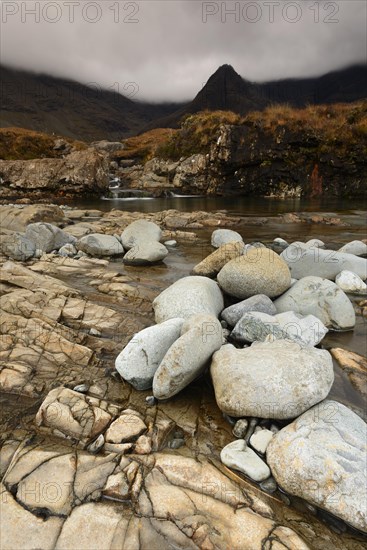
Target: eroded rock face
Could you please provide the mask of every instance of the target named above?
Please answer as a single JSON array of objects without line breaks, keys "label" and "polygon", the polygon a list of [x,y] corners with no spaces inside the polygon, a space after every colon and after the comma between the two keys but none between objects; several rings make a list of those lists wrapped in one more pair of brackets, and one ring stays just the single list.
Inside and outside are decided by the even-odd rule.
[{"label": "eroded rock face", "polygon": [[246,254],[227,263],[218,274],[218,282],[222,289],[230,295],[242,299],[250,297],[259,294],[264,294],[270,298],[278,296],[288,289],[291,283],[291,277],[289,269],[286,263],[275,253],[269,249],[261,247],[249,249]]},{"label": "eroded rock face", "polygon": [[[157,453],[147,458],[134,456],[121,458],[111,453],[107,456],[93,457],[82,451],[68,451],[51,444],[43,452],[35,442],[17,452],[11,469],[5,477],[1,500],[2,514],[2,546],[4,550],[41,547],[49,549],[94,548],[99,547],[108,550],[115,548],[202,548],[224,550],[229,547],[251,550],[261,550],[267,542],[296,550],[307,550],[307,546],[295,532],[275,521],[272,510],[267,504],[260,502],[250,488],[243,490],[211,464],[172,453],[168,455]],[[47,521],[36,518],[37,509],[47,513]],[[50,486],[53,466],[57,482]],[[58,489],[57,481],[70,480]],[[114,499],[101,501],[102,494]],[[34,494],[35,481],[40,492]]]},{"label": "eroded rock face", "polygon": [[155,318],[157,323],[176,317],[185,319],[196,314],[207,314],[217,317],[223,308],[224,304],[222,294],[217,284],[208,278],[197,276],[191,276],[180,279],[157,296],[153,302],[153,306],[155,313]]},{"label": "eroded rock face", "polygon": [[122,378],[132,384],[136,389],[141,390],[149,389],[152,385],[154,375],[168,350],[179,337],[184,319],[171,319],[162,323],[145,329],[133,337],[133,338],[116,359],[115,366]]},{"label": "eroded rock face", "polygon": [[[112,415],[107,411],[108,407],[107,403],[102,404],[99,400],[62,387],[51,391],[42,404],[36,416],[36,423],[39,428],[45,427],[50,429],[54,432],[63,434],[66,437],[75,439],[85,446],[101,434],[106,428],[112,419]],[[116,408],[113,408],[113,412],[116,413]]]},{"label": "eroded rock face", "polygon": [[311,314],[319,318],[326,327],[337,329],[349,329],[354,327],[355,323],[355,314],[353,306],[346,294],[334,283],[328,280],[317,277],[310,276],[304,277],[297,282],[286,292],[274,302],[278,313],[286,312],[291,310],[302,315],[306,315]]},{"label": "eroded rock face", "polygon": [[338,402],[326,400],[305,413],[275,435],[267,449],[267,460],[275,478],[283,489],[329,511],[361,531],[367,532],[367,481],[366,477],[367,435],[367,424],[348,408]]},{"label": "eroded rock face", "polygon": [[218,407],[225,413],[235,417],[253,417],[283,419],[294,418],[325,398],[330,391],[334,378],[332,360],[328,351],[309,347],[302,347],[298,344],[284,340],[277,340],[273,342],[256,342],[249,348],[237,349],[230,344],[224,346],[212,356],[211,373]]},{"label": "eroded rock face", "polygon": [[32,194],[37,197],[49,192],[56,196],[72,196],[79,197],[83,195],[99,195],[108,189],[109,182],[108,171],[108,164],[104,156],[91,148],[81,151],[73,152],[63,158],[50,158],[30,160],[0,161],[0,177],[4,180],[1,196],[10,198],[24,196],[24,190],[27,190],[28,195]]}]

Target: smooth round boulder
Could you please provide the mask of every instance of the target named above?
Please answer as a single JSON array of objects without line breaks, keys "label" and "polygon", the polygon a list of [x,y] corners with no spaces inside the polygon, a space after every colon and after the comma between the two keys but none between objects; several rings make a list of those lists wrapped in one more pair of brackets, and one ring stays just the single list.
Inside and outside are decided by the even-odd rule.
[{"label": "smooth round boulder", "polygon": [[213,232],[211,238],[211,245],[216,248],[218,248],[225,244],[233,242],[238,242],[243,243],[243,239],[241,235],[237,232],[232,230],[226,229],[218,229]]},{"label": "smooth round boulder", "polygon": [[153,394],[158,400],[167,399],[177,394],[196,378],[205,370],[212,355],[216,351],[221,347],[223,340],[221,324],[217,318],[211,315],[199,314],[189,318],[183,325],[181,331],[181,335],[168,350],[154,375],[153,384]]},{"label": "smooth round boulder", "polygon": [[365,294],[367,291],[367,286],[365,282],[357,275],[349,271],[344,270],[336,276],[335,282],[343,291],[348,293]]},{"label": "smooth round boulder", "polygon": [[115,237],[111,235],[99,234],[90,234],[83,237],[78,241],[77,246],[78,249],[92,256],[100,257],[101,256],[107,256],[122,255],[124,252],[123,246],[122,246],[120,241]]},{"label": "smooth round boulder", "polygon": [[146,241],[144,242],[140,242],[131,248],[125,255],[123,259],[123,263],[127,265],[147,265],[156,263],[161,261],[165,259],[169,252],[166,247],[162,244],[156,241]]},{"label": "smooth round boulder", "polygon": [[298,281],[286,292],[274,302],[276,308],[278,313],[289,311],[293,311],[302,315],[313,315],[319,318],[326,327],[338,330],[347,330],[353,328],[356,320],[355,313],[352,303],[346,295],[334,282],[318,277],[309,276],[303,278]]},{"label": "smooth round boulder", "polygon": [[177,317],[186,319],[193,315],[201,313],[212,315],[217,317],[222,310],[224,306],[222,293],[216,282],[206,277],[196,276],[190,276],[180,279],[166,289],[155,298],[153,302],[156,323],[160,323],[168,319]]},{"label": "smooth round boulder", "polygon": [[127,250],[131,249],[136,245],[140,243],[144,243],[146,241],[154,241],[159,242],[162,236],[162,231],[158,225],[153,222],[151,222],[141,219],[143,220],[137,220],[131,223],[123,232],[121,236],[121,240],[123,247]]},{"label": "smooth round boulder", "polygon": [[355,255],[333,250],[325,250],[315,247],[307,248],[307,245],[300,243],[294,243],[281,253],[281,257],[288,265],[293,278],[300,279],[306,276],[317,276],[334,281],[336,276],[343,270],[351,271],[359,276],[363,279],[367,278],[367,259],[362,258]]},{"label": "smooth round boulder", "polygon": [[267,461],[274,477],[282,489],[328,511],[357,529],[367,533],[367,425],[359,416],[337,401],[325,400],[300,416],[293,422],[278,432],[269,443],[266,453]]},{"label": "smooth round boulder", "polygon": [[250,297],[259,294],[263,294],[271,298],[278,296],[284,292],[290,287],[291,281],[290,271],[286,263],[273,250],[262,247],[249,249],[246,254],[227,263],[218,274],[217,279],[220,286],[227,294],[242,299]]},{"label": "smooth round boulder", "polygon": [[342,246],[339,250],[339,252],[340,252],[357,255],[358,256],[362,256],[367,255],[367,244],[362,241],[358,240],[354,240]]},{"label": "smooth round boulder", "polygon": [[271,342],[256,342],[244,349],[236,349],[232,344],[227,344],[214,354],[211,366],[211,372],[217,404],[224,413],[236,417],[254,417],[280,419],[294,418],[321,401],[328,395],[334,380],[332,357],[328,351],[300,345],[286,340],[276,340]]},{"label": "smooth round boulder", "polygon": [[167,352],[172,345],[180,336],[183,319],[171,319],[160,324],[149,327],[136,334],[118,356],[115,362],[115,367],[121,377],[138,390],[146,390],[152,387],[153,378],[155,373]]}]

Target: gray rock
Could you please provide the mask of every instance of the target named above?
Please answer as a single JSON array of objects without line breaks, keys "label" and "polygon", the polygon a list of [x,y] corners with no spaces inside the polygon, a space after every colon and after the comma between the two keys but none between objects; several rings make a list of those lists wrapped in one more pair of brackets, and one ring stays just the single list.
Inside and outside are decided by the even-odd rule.
[{"label": "gray rock", "polygon": [[177,241],[172,239],[172,240],[165,241],[164,244],[165,246],[172,247],[176,247],[177,245]]},{"label": "gray rock", "polygon": [[354,240],[344,245],[340,248],[338,252],[346,253],[351,254],[358,256],[366,255],[367,253],[367,244],[362,241],[358,240]]},{"label": "gray rock", "polygon": [[121,255],[125,252],[120,242],[115,237],[111,235],[99,234],[95,234],[90,234],[83,237],[78,241],[77,246],[79,250],[93,256],[106,256]]},{"label": "gray rock", "polygon": [[74,245],[70,243],[61,247],[58,252],[60,256],[67,257],[71,257],[75,256],[78,252]]},{"label": "gray rock", "polygon": [[2,254],[9,258],[13,260],[21,261],[25,261],[35,256],[36,251],[36,247],[33,241],[32,241],[25,236],[19,233],[15,233],[6,231],[0,237],[0,249]]},{"label": "gray rock", "polygon": [[329,392],[334,379],[332,358],[328,351],[310,347],[302,347],[293,342],[282,340],[271,342],[257,342],[244,349],[237,349],[231,345],[225,345],[212,357],[211,372],[217,404],[222,411],[234,417],[249,416],[253,417],[281,419],[294,418],[325,398]]},{"label": "gray rock", "polygon": [[122,378],[128,382],[138,390],[145,390],[152,387],[153,378],[155,373],[167,352],[174,342],[179,338],[183,322],[183,319],[171,319],[162,323],[145,329],[136,334],[118,356],[115,362],[115,367]]},{"label": "gray rock", "polygon": [[163,260],[169,253],[166,247],[162,244],[156,241],[147,241],[143,242],[140,242],[134,246],[128,251],[124,257],[123,262],[127,265],[147,265],[159,262]]},{"label": "gray rock", "polygon": [[301,279],[296,283],[284,294],[274,302],[278,313],[289,311],[293,311],[302,315],[307,315],[311,314],[319,318],[326,327],[338,330],[346,330],[354,327],[355,323],[355,314],[353,306],[346,294],[334,283],[328,280],[317,277],[309,276]]},{"label": "gray rock", "polygon": [[285,240],[282,238],[278,237],[274,239],[273,242],[274,243],[284,248],[288,247],[289,245],[289,243]]},{"label": "gray rock", "polygon": [[129,225],[123,232],[121,236],[121,241],[123,245],[124,249],[128,250],[132,248],[139,243],[143,243],[147,241],[154,241],[159,242],[162,236],[162,232],[159,226],[155,223],[144,220],[136,220]]},{"label": "gray rock", "polygon": [[356,274],[349,271],[344,270],[336,276],[335,282],[344,292],[360,294],[365,294],[367,291],[367,286],[361,278]]},{"label": "gray rock", "polygon": [[182,327],[181,336],[170,348],[159,366],[154,376],[153,383],[153,395],[158,399],[167,399],[177,394],[202,373],[206,368],[211,357],[222,345],[222,328],[217,318],[213,316],[202,314],[198,314],[186,320]]},{"label": "gray rock", "polygon": [[269,297],[274,297],[278,296],[288,289],[290,285],[291,277],[289,269],[287,265],[276,253],[269,249],[265,248],[252,248],[246,254],[227,263],[218,274],[217,279],[219,284],[223,290],[232,296],[242,299],[246,298],[259,294],[264,294]]},{"label": "gray rock", "polygon": [[25,237],[34,243],[37,249],[39,249],[47,253],[54,250],[58,250],[63,246],[67,244],[75,244],[77,238],[63,231],[56,226],[49,223],[42,222],[38,222],[27,225]]},{"label": "gray rock", "polygon": [[238,242],[243,243],[243,239],[241,235],[237,232],[232,230],[226,229],[218,229],[213,232],[211,238],[211,245],[216,248],[218,248],[223,245],[232,242]]},{"label": "gray rock", "polygon": [[267,461],[277,482],[284,490],[328,511],[361,531],[367,532],[367,481],[366,476],[367,438],[367,426],[365,422],[345,406],[335,401],[326,400],[305,413],[275,435],[267,449]]},{"label": "gray rock", "polygon": [[246,419],[239,419],[234,426],[232,432],[235,437],[242,439],[244,439],[247,432],[248,426],[248,420]]},{"label": "gray rock", "polygon": [[291,311],[272,316],[261,312],[249,312],[244,315],[236,325],[231,333],[231,337],[235,340],[241,343],[247,343],[257,341],[263,341],[270,335],[275,339],[288,339],[297,342],[301,345],[316,346],[325,336],[328,330],[318,318],[313,315],[308,315],[304,317]]},{"label": "gray rock", "polygon": [[361,258],[352,254],[329,250],[324,250],[314,247],[308,248],[301,243],[296,243],[289,246],[285,251],[280,255],[290,268],[292,277],[299,279],[306,276],[317,276],[332,280],[343,270],[347,270],[357,274],[363,279],[367,278],[367,259]]},{"label": "gray rock", "polygon": [[247,445],[245,440],[239,439],[229,444],[222,449],[220,456],[222,462],[228,467],[239,471],[245,474],[255,481],[263,481],[268,478],[271,474],[270,470],[266,463],[251,449]]},{"label": "gray rock", "polygon": [[266,313],[269,315],[273,315],[276,314],[276,309],[271,299],[267,296],[263,294],[259,294],[251,297],[238,303],[228,307],[222,311],[221,318],[227,322],[229,326],[234,327],[245,313],[255,311]]},{"label": "gray rock", "polygon": [[274,435],[271,430],[264,429],[260,429],[260,430],[253,434],[250,439],[250,443],[253,448],[260,453],[265,454],[267,447]]},{"label": "gray rock", "polygon": [[155,319],[157,323],[176,317],[185,319],[196,314],[203,313],[216,316],[217,317],[223,308],[223,296],[216,282],[206,277],[196,276],[189,276],[178,280],[157,296],[153,302],[153,306],[155,314]]}]

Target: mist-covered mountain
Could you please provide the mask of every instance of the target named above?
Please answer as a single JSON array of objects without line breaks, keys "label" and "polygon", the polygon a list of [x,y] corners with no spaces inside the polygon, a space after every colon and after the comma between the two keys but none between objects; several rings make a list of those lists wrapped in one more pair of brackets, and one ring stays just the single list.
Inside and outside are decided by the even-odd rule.
[{"label": "mist-covered mountain", "polygon": [[115,92],[92,89],[76,82],[38,74],[1,67],[1,86],[0,90],[1,102],[0,127],[16,126],[49,133],[54,133],[88,141],[100,139],[117,140],[155,127],[177,127],[183,116],[205,110],[229,110],[241,114],[256,110],[261,110],[271,103],[287,103],[296,107],[312,104],[351,102],[367,97],[367,65],[359,65],[332,72],[320,77],[303,79],[288,79],[258,84],[245,80],[229,65],[223,65],[214,73],[192,101],[185,104],[160,104],[140,103]]}]

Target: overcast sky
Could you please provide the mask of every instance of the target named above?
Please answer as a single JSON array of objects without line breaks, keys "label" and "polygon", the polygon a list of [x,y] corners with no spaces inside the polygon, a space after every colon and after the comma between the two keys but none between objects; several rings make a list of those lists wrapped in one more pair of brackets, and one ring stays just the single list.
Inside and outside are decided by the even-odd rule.
[{"label": "overcast sky", "polygon": [[211,74],[222,64],[229,63],[245,78],[254,81],[319,75],[354,63],[366,61],[366,38],[367,4],[366,0],[323,1],[245,1],[211,2],[171,0],[151,0],[132,2],[109,0],[92,1],[82,0],[27,2],[1,0],[1,62],[7,65],[74,79],[84,83],[97,83],[102,87],[114,89],[140,100],[184,100],[193,98]]}]

